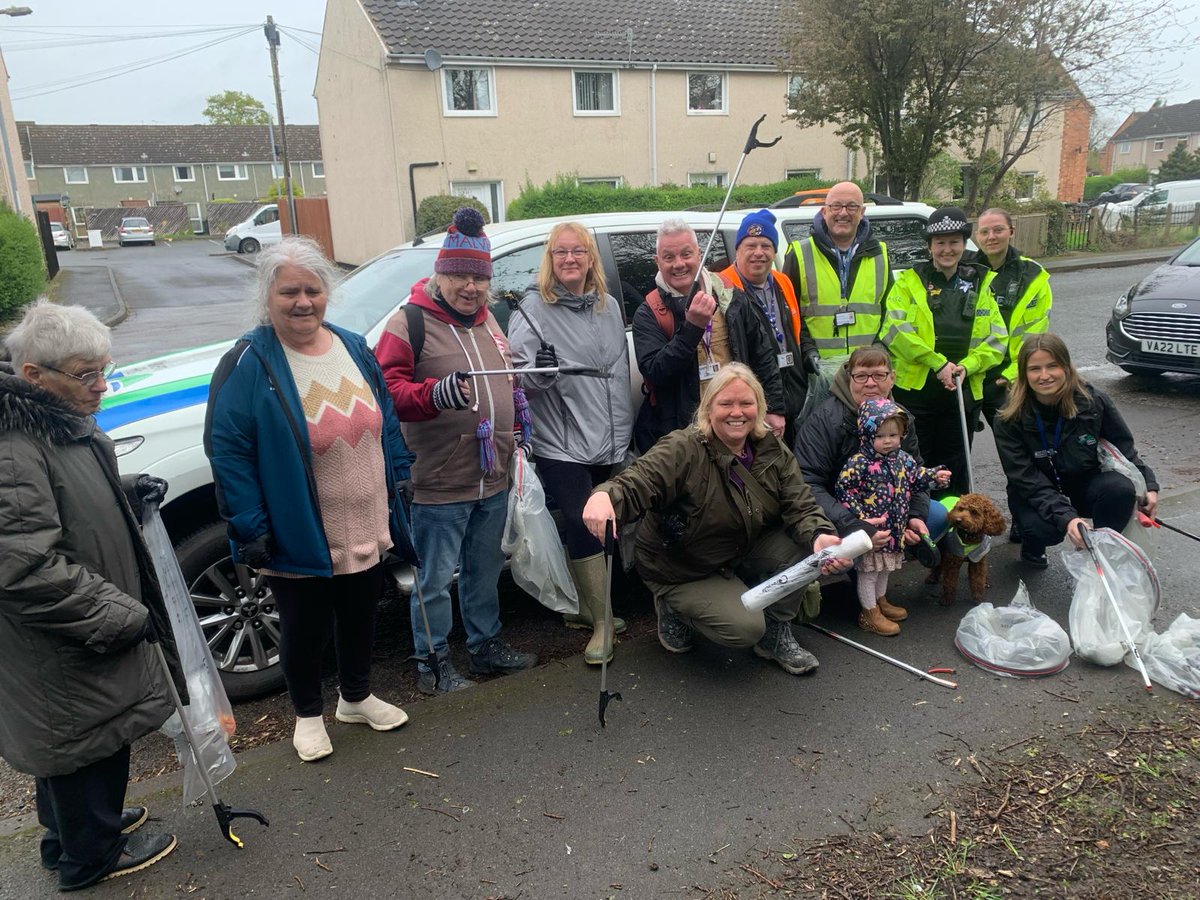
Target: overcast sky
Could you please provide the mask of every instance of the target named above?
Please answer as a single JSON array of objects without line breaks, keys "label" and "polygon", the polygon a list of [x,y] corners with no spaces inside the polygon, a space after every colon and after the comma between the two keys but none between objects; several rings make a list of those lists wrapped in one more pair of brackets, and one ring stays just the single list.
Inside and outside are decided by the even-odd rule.
[{"label": "overcast sky", "polygon": [[[16,117],[45,124],[201,123],[206,96],[229,89],[247,92],[262,101],[275,114],[269,57],[261,26],[270,13],[282,28],[280,57],[285,119],[298,124],[316,124],[317,114],[313,91],[325,0],[57,0],[20,0],[35,10],[29,17],[0,17],[0,46],[4,49]],[[1173,22],[1164,22],[1158,52],[1145,62],[1162,81],[1135,105],[1147,109],[1159,95],[1172,104],[1200,98],[1200,0],[1175,0],[1182,14]],[[1115,128],[1128,110],[1101,111],[1103,119]],[[19,0],[0,0],[3,6]]]}]

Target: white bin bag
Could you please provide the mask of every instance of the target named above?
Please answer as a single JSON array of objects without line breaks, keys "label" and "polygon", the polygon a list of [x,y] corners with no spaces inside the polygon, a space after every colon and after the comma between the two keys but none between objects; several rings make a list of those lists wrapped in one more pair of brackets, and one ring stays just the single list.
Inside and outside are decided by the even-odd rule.
[{"label": "white bin bag", "polygon": [[1164,634],[1150,633],[1140,648],[1143,662],[1150,678],[1157,683],[1192,699],[1200,699],[1200,620],[1181,613]]},{"label": "white bin bag", "polygon": [[1059,624],[1033,606],[1024,583],[1020,582],[1014,598],[1007,607],[996,607],[986,601],[966,612],[957,630],[955,643],[960,652],[973,663],[998,675],[1032,677],[1052,674],[1062,671],[1069,663],[1071,644],[1067,634]]}]

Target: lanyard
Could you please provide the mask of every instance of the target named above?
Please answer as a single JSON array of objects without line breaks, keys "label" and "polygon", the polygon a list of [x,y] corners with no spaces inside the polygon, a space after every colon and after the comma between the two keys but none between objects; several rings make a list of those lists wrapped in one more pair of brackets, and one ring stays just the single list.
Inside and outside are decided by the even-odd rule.
[{"label": "lanyard", "polygon": [[703,338],[703,342],[707,359],[711,363],[713,359],[711,351],[711,344],[713,327],[711,318],[706,326]]},{"label": "lanyard", "polygon": [[1048,460],[1053,478],[1061,493],[1062,484],[1054,461],[1061,443],[1063,420],[1061,414],[1056,418],[1053,445],[1048,442],[1046,432],[1045,425],[1040,412],[1034,409],[1035,420],[1043,450],[1034,454],[1036,458],[1043,458]]},{"label": "lanyard", "polygon": [[780,317],[778,301],[772,280],[769,280],[763,291],[767,299],[760,301],[759,291],[752,291],[751,296],[757,301],[767,317],[775,336],[777,342],[780,348],[786,350],[785,343],[785,338],[780,325]]}]

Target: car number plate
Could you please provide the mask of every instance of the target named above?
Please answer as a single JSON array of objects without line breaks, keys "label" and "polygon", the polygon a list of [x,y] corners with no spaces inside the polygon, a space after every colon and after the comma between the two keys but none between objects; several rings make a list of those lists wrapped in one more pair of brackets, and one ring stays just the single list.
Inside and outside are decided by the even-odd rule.
[{"label": "car number plate", "polygon": [[1193,357],[1200,357],[1200,343],[1192,343],[1176,341],[1142,340],[1141,345],[1142,352]]}]

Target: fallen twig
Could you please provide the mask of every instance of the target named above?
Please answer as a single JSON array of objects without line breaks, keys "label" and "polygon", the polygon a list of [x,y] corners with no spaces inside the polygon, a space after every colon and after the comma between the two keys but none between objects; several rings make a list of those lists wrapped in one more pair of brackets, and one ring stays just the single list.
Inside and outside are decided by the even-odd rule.
[{"label": "fallen twig", "polygon": [[957,844],[957,819],[956,814],[952,809],[949,814],[950,824],[950,829],[949,840],[951,844]]},{"label": "fallen twig", "polygon": [[419,806],[418,808],[423,810],[435,812],[451,818],[456,821],[461,821],[461,817],[447,811],[433,807],[423,806]]},{"label": "fallen twig", "polygon": [[1039,735],[1031,735],[1029,736],[1018,740],[999,748],[996,752],[999,753],[1004,752],[1017,746],[1028,742]]},{"label": "fallen twig", "polygon": [[1081,701],[1077,698],[1074,698],[1069,696],[1057,693],[1048,689],[1043,689],[1045,693],[1062,700],[1074,703],[1078,703]]},{"label": "fallen twig", "polygon": [[438,774],[416,768],[404,766],[402,770],[436,779],[441,778]]},{"label": "fallen twig", "polygon": [[755,876],[776,890],[782,889],[782,883],[776,882],[770,879],[754,868],[743,863],[740,868],[749,873]]},{"label": "fallen twig", "polygon": [[328,872],[332,873],[332,869],[324,863],[318,857],[314,859],[314,861],[316,866]]},{"label": "fallen twig", "polygon": [[555,820],[564,820],[566,816],[551,813],[547,812],[543,812],[542,815],[545,817]]},{"label": "fallen twig", "polygon": [[315,855],[328,854],[340,852],[346,852],[346,847],[337,847],[332,849],[303,851],[304,855]]},{"label": "fallen twig", "polygon": [[293,875],[294,880],[298,883],[302,891],[306,890],[305,886],[303,882],[298,875]]},{"label": "fallen twig", "polygon": [[994,813],[988,814],[991,821],[996,822],[1007,807],[1010,799],[1012,782],[1007,783],[1004,797],[1001,803]]}]

